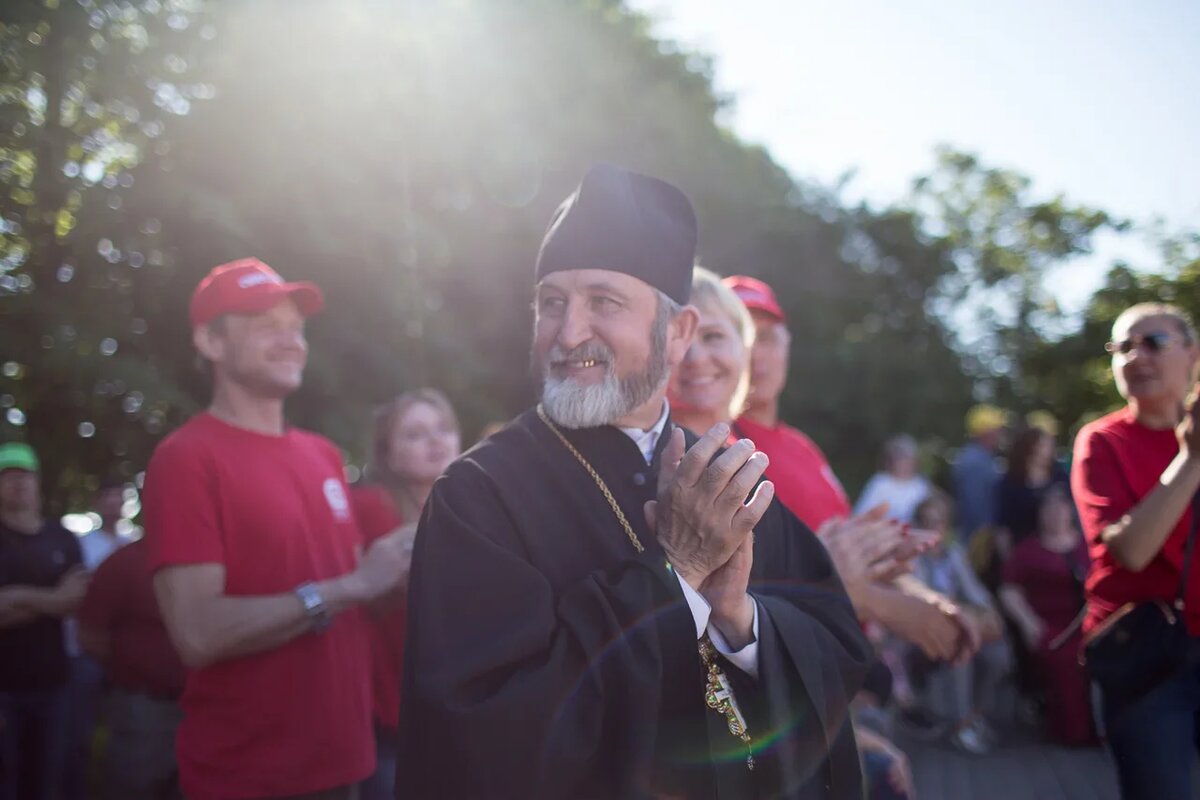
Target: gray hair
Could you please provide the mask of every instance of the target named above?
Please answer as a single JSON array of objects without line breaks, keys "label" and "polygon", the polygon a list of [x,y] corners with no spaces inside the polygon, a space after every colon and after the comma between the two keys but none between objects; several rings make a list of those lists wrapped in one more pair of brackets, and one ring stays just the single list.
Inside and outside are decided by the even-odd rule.
[{"label": "gray hair", "polygon": [[661,290],[655,289],[657,301],[657,308],[654,323],[654,335],[656,340],[661,337],[665,347],[666,328],[672,320],[682,312],[683,306],[670,297]]}]

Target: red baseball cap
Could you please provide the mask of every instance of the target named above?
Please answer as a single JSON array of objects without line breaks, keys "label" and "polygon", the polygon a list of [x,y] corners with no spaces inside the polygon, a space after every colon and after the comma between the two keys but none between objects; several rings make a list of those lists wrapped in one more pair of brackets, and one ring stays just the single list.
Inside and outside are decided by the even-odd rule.
[{"label": "red baseball cap", "polygon": [[303,316],[310,316],[321,311],[324,305],[323,295],[317,286],[310,282],[286,282],[266,264],[255,258],[246,258],[215,267],[199,284],[193,293],[190,304],[190,320],[193,327],[210,322],[218,316],[229,313],[252,314],[266,311],[290,296]]},{"label": "red baseball cap", "polygon": [[735,275],[723,279],[723,284],[732,289],[748,309],[761,311],[776,317],[781,323],[786,321],[785,315],[771,287],[762,281],[749,276]]}]

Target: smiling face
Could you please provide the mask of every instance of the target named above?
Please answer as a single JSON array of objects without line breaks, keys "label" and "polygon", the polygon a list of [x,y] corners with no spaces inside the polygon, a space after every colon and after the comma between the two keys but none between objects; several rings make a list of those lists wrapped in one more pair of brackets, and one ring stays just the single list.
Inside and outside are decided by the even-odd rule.
[{"label": "smiling face", "polygon": [[687,308],[673,316],[650,285],[629,275],[609,270],[586,269],[551,272],[537,285],[535,301],[536,316],[531,360],[543,379],[542,404],[552,420],[568,428],[593,427],[616,423],[642,408],[661,403],[669,371],[681,359],[694,328],[694,312]]},{"label": "smiling face", "polygon": [[304,329],[304,318],[292,300],[287,298],[267,311],[256,314],[228,314],[211,323],[198,326],[194,333],[194,343],[203,357],[212,363],[215,383],[227,381],[238,385],[254,396],[280,400],[300,387],[307,358],[307,345]]},{"label": "smiling face", "polygon": [[699,412],[727,422],[740,412],[741,398],[744,394],[749,353],[732,320],[712,303],[701,302],[698,306],[699,322],[695,339],[678,368],[673,372],[668,393],[672,406],[682,411]]},{"label": "smiling face", "polygon": [[1196,343],[1186,336],[1178,321],[1168,316],[1155,315],[1127,318],[1119,317],[1112,331],[1112,340],[1119,343],[1125,341],[1144,342],[1145,337],[1162,333],[1161,339],[1165,344],[1157,351],[1144,343],[1134,347],[1127,353],[1113,353],[1112,367],[1118,390],[1124,398],[1144,404],[1169,404],[1182,402],[1194,382],[1198,355]]},{"label": "smiling face", "polygon": [[400,481],[413,483],[430,484],[439,477],[458,454],[461,448],[459,432],[455,422],[444,410],[425,402],[415,402],[395,420],[387,442],[387,469]]}]

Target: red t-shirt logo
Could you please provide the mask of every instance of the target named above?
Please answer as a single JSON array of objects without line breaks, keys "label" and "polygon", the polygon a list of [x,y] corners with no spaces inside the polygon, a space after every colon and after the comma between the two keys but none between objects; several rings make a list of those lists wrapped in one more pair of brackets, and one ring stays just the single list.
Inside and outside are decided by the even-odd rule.
[{"label": "red t-shirt logo", "polygon": [[345,521],[350,519],[350,508],[348,499],[340,481],[335,478],[328,478],[323,485],[323,492],[334,516],[339,521]]}]

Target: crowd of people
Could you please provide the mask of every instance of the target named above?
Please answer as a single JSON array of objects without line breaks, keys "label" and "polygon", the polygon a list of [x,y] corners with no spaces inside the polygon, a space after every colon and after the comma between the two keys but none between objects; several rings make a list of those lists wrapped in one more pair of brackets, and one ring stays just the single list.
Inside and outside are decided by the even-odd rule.
[{"label": "crowd of people", "polygon": [[141,539],[117,533],[128,486],[102,482],[93,501],[99,527],[79,538],[42,513],[38,454],[21,442],[0,446],[0,800],[305,798],[664,797],[915,798],[913,778],[900,740],[920,736],[980,756],[1003,742],[1015,707],[1063,746],[1110,745],[1125,798],[1186,799],[1200,716],[1200,578],[1191,577],[1192,498],[1200,487],[1200,413],[1188,397],[1200,358],[1192,322],[1176,307],[1143,303],[1118,317],[1110,346],[1116,383],[1128,405],[1080,430],[1068,465],[1059,455],[1055,420],[1038,413],[1016,425],[997,407],[973,407],[944,492],[929,476],[918,441],[902,433],[884,443],[880,468],[853,503],[814,440],[780,418],[780,399],[790,380],[804,385],[820,376],[790,375],[788,315],[770,285],[749,276],[722,277],[695,263],[697,223],[688,198],[666,181],[599,164],[555,213],[535,261],[533,360],[543,382],[540,402],[465,453],[451,401],[433,388],[402,393],[375,413],[364,480],[348,486],[341,452],[324,438],[285,424],[283,400],[301,385],[308,349],[304,324],[325,302],[315,284],[286,282],[258,259],[215,267],[194,291],[189,314],[194,344],[213,387],[210,406],[160,442],[145,475]]}]

